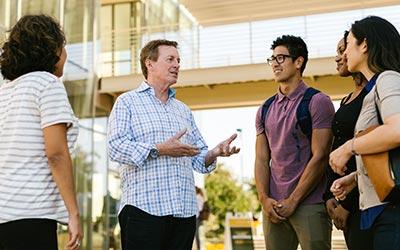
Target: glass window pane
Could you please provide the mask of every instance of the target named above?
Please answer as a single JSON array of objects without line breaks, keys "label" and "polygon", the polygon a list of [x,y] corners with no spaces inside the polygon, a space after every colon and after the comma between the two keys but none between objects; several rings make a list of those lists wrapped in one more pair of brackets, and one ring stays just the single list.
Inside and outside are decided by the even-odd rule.
[{"label": "glass window pane", "polygon": [[47,0],[37,0],[33,1],[21,1],[22,4],[21,9],[21,13],[22,15],[31,14],[46,14],[58,19],[60,15],[59,11],[59,7],[60,1],[58,0],[49,1]]},{"label": "glass window pane", "polygon": [[130,74],[131,70],[131,63],[130,61],[128,62],[116,62],[114,66],[114,75],[126,75]]},{"label": "glass window pane", "polygon": [[111,51],[112,47],[112,5],[106,5],[101,7],[100,31],[101,35],[101,51]]},{"label": "glass window pane", "polygon": [[116,4],[114,7],[114,29],[116,33],[114,34],[115,36],[115,48],[117,51],[120,50],[128,50],[130,47],[130,21],[129,21],[131,17],[130,14],[130,3],[125,3],[127,4]]}]

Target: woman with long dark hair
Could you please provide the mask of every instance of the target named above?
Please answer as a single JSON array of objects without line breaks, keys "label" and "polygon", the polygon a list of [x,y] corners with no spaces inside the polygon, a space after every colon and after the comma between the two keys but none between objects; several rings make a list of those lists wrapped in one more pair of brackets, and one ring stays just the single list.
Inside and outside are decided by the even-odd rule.
[{"label": "woman with long dark hair", "polygon": [[28,15],[21,18],[10,31],[9,37],[3,46],[0,61],[1,72],[6,81],[0,88],[0,249],[21,250],[31,249],[52,250],[58,248],[57,237],[57,222],[68,224],[69,238],[66,249],[79,249],[83,234],[80,226],[79,211],[76,198],[70,153],[78,134],[77,120],[70,106],[65,88],[60,79],[66,59],[65,38],[59,24],[53,18],[43,15]]},{"label": "woman with long dark hair", "polygon": [[354,72],[360,72],[368,79],[367,88],[372,89],[365,98],[355,129],[356,133],[374,125],[380,125],[368,134],[349,140],[330,154],[330,165],[335,172],[344,175],[347,168],[346,164],[352,156],[356,155],[357,170],[335,181],[331,186],[331,190],[338,199],[344,199],[354,187],[358,186],[360,197],[359,205],[361,212],[360,226],[362,230],[372,230],[372,237],[363,239],[369,243],[370,249],[382,249],[389,250],[400,249],[400,209],[398,201],[390,202],[381,202],[371,182],[360,155],[384,152],[400,146],[400,34],[392,24],[383,18],[370,16],[354,23],[351,28],[347,41],[346,54],[349,71]]},{"label": "woman with long dark hair", "polygon": [[[352,138],[354,134],[354,130],[358,117],[360,113],[363,101],[369,90],[365,88],[367,81],[363,75],[358,72],[352,73],[348,71],[347,60],[344,54],[346,47],[347,37],[349,32],[345,31],[344,37],[338,42],[337,49],[337,54],[335,58],[337,65],[337,71],[341,77],[347,77],[351,76],[353,80],[353,91],[341,100],[339,109],[336,112],[332,124],[332,130],[334,137],[332,147],[332,151],[336,149]],[[332,169],[328,169],[328,189],[324,195],[325,200],[328,213],[334,224],[339,230],[343,230],[347,246],[349,250],[364,250],[366,247],[364,238],[371,236],[369,230],[361,230],[359,226],[360,217],[359,202],[359,195],[358,188],[354,188],[347,196],[344,200],[338,202],[333,196],[329,189],[334,180],[340,178],[340,175],[334,173]],[[349,159],[345,173],[349,174],[357,169],[355,157],[354,156]]]}]

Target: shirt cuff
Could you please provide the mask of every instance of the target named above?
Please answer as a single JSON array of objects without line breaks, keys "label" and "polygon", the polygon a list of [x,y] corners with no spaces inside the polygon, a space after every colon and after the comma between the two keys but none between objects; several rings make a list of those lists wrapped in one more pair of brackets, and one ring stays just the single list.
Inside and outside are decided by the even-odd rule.
[{"label": "shirt cuff", "polygon": [[205,167],[206,171],[206,173],[209,173],[215,170],[216,168],[217,159],[215,159],[210,165]]},{"label": "shirt cuff", "polygon": [[153,145],[154,144],[140,143],[139,144],[136,151],[135,150],[131,157],[133,158],[131,158],[134,163],[138,168],[142,168],[144,165],[145,161],[149,158],[150,150],[152,149]]}]

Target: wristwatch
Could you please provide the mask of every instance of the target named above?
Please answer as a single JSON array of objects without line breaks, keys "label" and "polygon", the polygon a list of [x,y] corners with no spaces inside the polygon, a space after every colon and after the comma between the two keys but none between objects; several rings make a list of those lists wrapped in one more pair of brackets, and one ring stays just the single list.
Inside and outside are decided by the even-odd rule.
[{"label": "wristwatch", "polygon": [[154,159],[158,158],[159,156],[159,152],[157,148],[155,147],[157,146],[153,146],[150,151],[149,156]]}]

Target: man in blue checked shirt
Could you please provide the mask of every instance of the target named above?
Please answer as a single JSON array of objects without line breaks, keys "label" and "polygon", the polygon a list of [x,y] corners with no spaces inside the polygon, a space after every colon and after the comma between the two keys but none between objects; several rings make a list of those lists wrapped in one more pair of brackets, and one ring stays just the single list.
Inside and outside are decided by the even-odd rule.
[{"label": "man in blue checked shirt", "polygon": [[240,149],[230,145],[237,135],[235,134],[220,143],[213,149],[209,150],[196,125],[190,109],[183,103],[175,99],[175,90],[169,88],[177,82],[180,65],[180,59],[177,49],[177,42],[165,40],[152,40],[141,51],[140,59],[142,71],[145,79],[138,88],[123,94],[118,98],[114,106],[109,119],[108,140],[109,155],[111,160],[120,163],[120,173],[122,184],[122,193],[119,221],[121,228],[122,250],[138,249],[143,250],[190,250],[194,239],[197,208],[193,170],[202,173],[208,173],[215,170],[217,156],[228,156],[238,153]]}]

